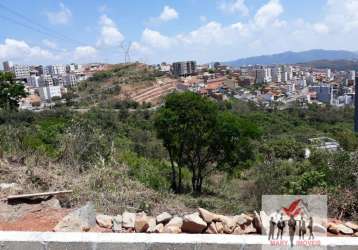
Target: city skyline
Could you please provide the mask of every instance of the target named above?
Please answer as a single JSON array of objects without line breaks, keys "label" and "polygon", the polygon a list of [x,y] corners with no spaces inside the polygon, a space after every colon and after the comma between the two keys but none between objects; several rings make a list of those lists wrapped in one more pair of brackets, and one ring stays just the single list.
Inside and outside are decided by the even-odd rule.
[{"label": "city skyline", "polygon": [[[83,1],[41,1],[29,2],[4,0],[0,6],[0,17],[5,25],[1,26],[0,45],[0,61],[10,60],[15,63],[50,64],[76,62],[102,62],[115,63],[124,61],[122,42],[126,43],[124,47],[131,43],[130,55],[132,60],[138,60],[148,63],[156,63],[195,59],[200,63],[231,60],[244,57],[281,52],[288,50],[299,51],[318,48],[356,50],[354,43],[358,24],[358,0],[339,1],[335,0],[301,1],[275,0],[226,0],[210,1],[204,5],[197,0],[177,1],[157,1],[153,2],[133,1],[129,2],[105,1],[95,1],[88,4]],[[347,39],[348,34],[352,39]]]}]

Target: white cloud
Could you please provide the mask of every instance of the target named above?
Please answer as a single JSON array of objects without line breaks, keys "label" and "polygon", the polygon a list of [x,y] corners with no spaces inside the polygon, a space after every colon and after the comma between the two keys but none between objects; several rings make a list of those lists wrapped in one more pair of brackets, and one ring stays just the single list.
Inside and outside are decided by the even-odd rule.
[{"label": "white cloud", "polygon": [[267,4],[263,5],[257,12],[254,18],[255,23],[257,27],[262,28],[275,22],[278,26],[281,22],[277,19],[283,12],[284,10],[279,0],[270,0]]},{"label": "white cloud", "polygon": [[67,24],[70,20],[72,17],[72,13],[70,9],[68,9],[61,1],[60,6],[60,10],[52,12],[46,12],[46,14],[50,23],[55,24]]},{"label": "white cloud", "polygon": [[160,20],[164,22],[169,21],[175,19],[179,18],[177,17],[179,16],[177,11],[173,8],[169,6],[164,6],[164,8],[162,12],[159,17],[159,21]]},{"label": "white cloud", "polygon": [[326,13],[325,21],[329,27],[331,27],[339,32],[350,32],[358,28],[358,0],[344,0],[346,1],[338,0],[327,0],[326,9],[327,7],[327,15]]},{"label": "white cloud", "polygon": [[124,38],[123,34],[119,31],[116,25],[112,19],[111,19],[106,15],[102,15],[100,18],[101,31],[101,35],[97,43],[98,46],[110,47],[114,46],[118,46],[123,42]]},{"label": "white cloud", "polygon": [[26,61],[41,60],[45,60],[56,57],[52,54],[52,53],[37,46],[32,47],[29,45],[24,41],[7,38],[6,38],[4,42],[5,43],[0,44],[0,59],[3,60],[13,60]]},{"label": "white cloud", "polygon": [[317,32],[322,34],[327,33],[329,32],[329,28],[326,24],[322,23],[317,23],[313,24],[313,29]]},{"label": "white cloud", "polygon": [[238,13],[239,13],[244,16],[248,16],[249,14],[249,10],[245,3],[245,0],[233,0],[229,1],[229,2],[224,0],[219,4],[219,8],[223,11],[231,14]]},{"label": "white cloud", "polygon": [[166,49],[170,47],[171,43],[171,42],[170,38],[161,34],[160,32],[156,31],[147,28],[143,31],[142,35],[142,39],[141,37],[143,43],[154,48],[161,48]]},{"label": "white cloud", "polygon": [[57,44],[54,42],[47,39],[43,39],[42,42],[45,46],[51,49],[55,49],[57,48]]},{"label": "white cloud", "polygon": [[96,58],[97,54],[97,50],[93,47],[89,46],[78,46],[80,47],[76,47],[74,51],[74,59],[77,60],[91,60],[95,58]]},{"label": "white cloud", "polygon": [[148,24],[158,24],[170,21],[179,18],[179,15],[177,11],[173,8],[169,6],[164,6],[164,7],[161,13],[158,17],[153,17],[149,19]]}]

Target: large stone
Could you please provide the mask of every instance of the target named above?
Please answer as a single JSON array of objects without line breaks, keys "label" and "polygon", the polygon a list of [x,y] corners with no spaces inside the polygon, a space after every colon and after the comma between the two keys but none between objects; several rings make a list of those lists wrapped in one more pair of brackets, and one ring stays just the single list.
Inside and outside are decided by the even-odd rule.
[{"label": "large stone", "polygon": [[164,212],[162,213],[156,217],[156,220],[157,224],[163,223],[164,224],[168,222],[172,219],[172,215],[166,212]]},{"label": "large stone", "polygon": [[149,227],[149,218],[146,214],[146,213],[143,212],[141,213],[136,214],[135,219],[135,231],[138,232],[146,232]]},{"label": "large stone", "polygon": [[163,232],[166,233],[180,233],[183,223],[183,219],[179,217],[175,216],[177,217],[173,217],[165,226]]},{"label": "large stone", "polygon": [[252,234],[257,233],[257,231],[252,224],[248,224],[250,225],[244,225],[244,233],[247,234]]},{"label": "large stone", "polygon": [[58,232],[74,232],[89,231],[92,226],[93,228],[96,224],[96,215],[94,207],[92,203],[87,203],[86,205],[72,212],[66,216],[57,224],[53,230],[53,231]]},{"label": "large stone", "polygon": [[226,216],[221,215],[218,219],[221,223],[222,221],[223,228],[223,232],[227,234],[231,234],[234,230],[236,226],[236,223],[233,217]]},{"label": "large stone", "polygon": [[341,233],[346,235],[350,235],[354,233],[353,229],[352,229],[348,227],[343,224],[338,224],[338,226],[337,227],[340,232]]},{"label": "large stone", "polygon": [[358,225],[352,222],[348,222],[344,223],[344,225],[354,230],[354,231],[358,231]]},{"label": "large stone", "polygon": [[159,225],[158,223],[155,227],[154,232],[157,233],[162,233],[164,230],[164,226],[161,222]]},{"label": "large stone", "polygon": [[252,222],[254,227],[255,227],[259,235],[260,234],[262,233],[262,227],[263,227],[260,216],[256,211],[254,211],[254,215],[253,222]]},{"label": "large stone", "polygon": [[207,223],[199,216],[199,213],[192,213],[194,214],[185,215],[183,220],[183,224],[181,228],[183,232],[192,233],[202,233],[205,228],[207,227]]},{"label": "large stone", "polygon": [[237,225],[247,225],[251,224],[251,223],[253,220],[254,219],[249,216],[245,214],[241,214],[241,215],[234,216],[234,219]]},{"label": "large stone", "polygon": [[237,235],[241,235],[245,234],[244,230],[242,226],[237,226],[234,230],[232,234]]},{"label": "large stone", "polygon": [[269,216],[267,216],[267,215],[264,211],[260,211],[260,215],[261,225],[262,226],[261,231],[262,234],[268,234],[269,230],[269,226],[270,222]]},{"label": "large stone", "polygon": [[153,233],[155,232],[156,224],[156,219],[153,217],[148,217],[148,224],[149,226],[147,230],[148,233]]},{"label": "large stone", "polygon": [[210,234],[218,234],[218,232],[216,228],[215,222],[213,222],[209,224],[205,232],[205,233]]},{"label": "large stone", "polygon": [[354,233],[353,229],[352,229],[348,227],[343,224],[339,224],[331,222],[328,226],[328,231],[331,233],[336,234],[340,233],[348,235],[350,235]]},{"label": "large stone", "polygon": [[198,208],[199,213],[201,217],[205,222],[210,223],[214,221],[217,221],[219,217],[220,216],[207,210],[202,208]]},{"label": "large stone", "polygon": [[97,224],[101,227],[106,228],[112,229],[112,221],[113,217],[111,216],[106,215],[102,214],[97,214],[96,219]]},{"label": "large stone", "polygon": [[124,212],[122,215],[122,227],[127,228],[134,228],[135,226],[136,214],[134,213]]},{"label": "large stone", "polygon": [[122,232],[122,215],[118,215],[114,217],[113,218],[112,222],[113,226],[112,228],[113,232]]},{"label": "large stone", "polygon": [[216,222],[215,225],[217,232],[217,233],[221,234],[225,231],[224,230],[222,222]]}]

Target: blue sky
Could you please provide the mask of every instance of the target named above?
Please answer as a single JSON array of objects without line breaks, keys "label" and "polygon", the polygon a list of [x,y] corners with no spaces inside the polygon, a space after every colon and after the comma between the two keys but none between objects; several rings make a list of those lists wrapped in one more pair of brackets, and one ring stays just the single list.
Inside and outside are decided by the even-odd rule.
[{"label": "blue sky", "polygon": [[358,36],[358,0],[171,0],[129,0],[60,0],[0,0],[0,60],[11,60],[17,63],[59,63],[100,61],[114,63],[123,61],[123,44],[130,45],[130,55],[132,60],[140,60],[147,63],[157,63],[168,61],[194,59],[200,62],[222,61],[257,55],[275,53],[290,50],[298,51],[317,48],[357,50],[356,43]]}]

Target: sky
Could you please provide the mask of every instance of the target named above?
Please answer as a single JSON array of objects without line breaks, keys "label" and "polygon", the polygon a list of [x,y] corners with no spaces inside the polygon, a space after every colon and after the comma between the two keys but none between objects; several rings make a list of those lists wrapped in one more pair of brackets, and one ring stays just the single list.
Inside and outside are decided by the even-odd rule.
[{"label": "sky", "polygon": [[358,36],[358,0],[152,0],[60,0],[0,0],[0,61],[10,60],[15,63],[38,64],[102,62],[113,63],[123,62],[126,49],[132,61],[140,61],[150,64],[183,60],[195,60],[201,63],[217,61],[227,61],[245,57],[289,51],[301,51],[311,49],[342,49],[356,51]]}]

